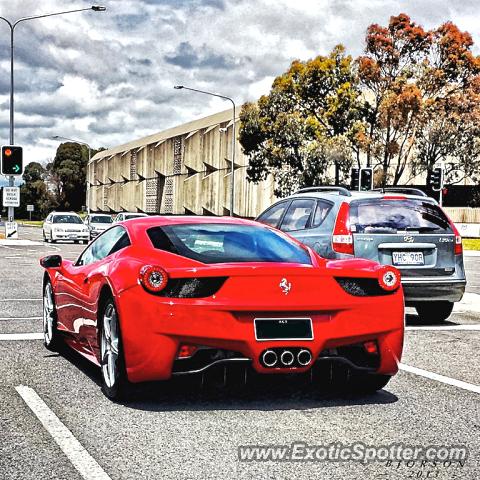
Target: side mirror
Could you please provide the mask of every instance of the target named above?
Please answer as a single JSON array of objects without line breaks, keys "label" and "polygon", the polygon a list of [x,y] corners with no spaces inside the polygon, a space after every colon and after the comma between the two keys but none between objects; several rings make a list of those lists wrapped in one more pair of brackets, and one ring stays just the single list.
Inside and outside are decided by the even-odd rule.
[{"label": "side mirror", "polygon": [[46,269],[51,268],[59,268],[62,264],[62,257],[59,255],[50,255],[44,257],[40,259],[40,265]]}]

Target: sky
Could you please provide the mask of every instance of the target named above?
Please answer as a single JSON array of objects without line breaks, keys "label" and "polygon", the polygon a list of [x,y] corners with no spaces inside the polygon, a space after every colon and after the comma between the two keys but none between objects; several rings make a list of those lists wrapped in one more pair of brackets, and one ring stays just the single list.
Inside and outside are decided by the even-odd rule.
[{"label": "sky", "polygon": [[[143,0],[108,0],[98,4],[108,7],[106,12],[87,11],[21,23],[15,29],[15,144],[24,146],[24,162],[37,161],[45,163],[53,159],[58,142],[50,137],[57,135],[86,142],[93,147],[111,147],[229,108],[229,104],[219,99],[183,90],[174,90],[173,85],[180,84],[229,96],[239,105],[268,92],[274,78],[285,71],[294,59],[306,60],[320,54],[328,54],[336,44],[343,43],[350,55],[357,56],[363,52],[365,31],[371,23],[387,24],[390,16],[405,12],[425,28],[433,28],[449,20],[471,33],[475,42],[480,46],[480,17],[477,0]],[[13,20],[26,16],[89,7],[92,3],[81,0],[0,0],[0,16]],[[9,144],[9,28],[0,20],[0,133],[2,144]]]}]

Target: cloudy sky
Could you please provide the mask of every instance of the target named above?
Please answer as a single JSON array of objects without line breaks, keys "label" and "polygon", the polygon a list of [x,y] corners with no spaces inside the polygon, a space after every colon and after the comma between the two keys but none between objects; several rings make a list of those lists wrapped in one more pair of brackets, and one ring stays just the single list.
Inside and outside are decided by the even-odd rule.
[{"label": "cloudy sky", "polygon": [[[343,43],[354,57],[362,52],[365,30],[370,23],[387,24],[389,16],[404,12],[428,29],[450,20],[471,33],[480,46],[480,17],[477,0],[145,0],[108,0],[100,3],[108,8],[104,13],[84,12],[22,23],[16,29],[16,128],[15,143],[25,146],[26,161],[47,161],[53,158],[57,144],[51,137],[58,135],[85,141],[96,147],[117,145],[229,107],[221,100],[185,91],[172,90],[174,84],[183,84],[232,96],[239,105],[267,92],[274,77],[283,72],[294,58],[305,60],[319,54],[326,54],[338,43]],[[0,0],[0,15],[12,20],[26,16],[85,7],[92,5],[82,0]],[[9,142],[9,29],[0,21],[0,132],[3,145]]]}]

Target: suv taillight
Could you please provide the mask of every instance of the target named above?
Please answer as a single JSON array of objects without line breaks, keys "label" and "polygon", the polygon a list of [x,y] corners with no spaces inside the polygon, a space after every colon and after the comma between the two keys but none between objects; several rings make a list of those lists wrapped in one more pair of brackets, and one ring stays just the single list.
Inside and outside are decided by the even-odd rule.
[{"label": "suv taillight", "polygon": [[463,252],[462,238],[459,232],[454,223],[450,220],[451,225],[455,236],[454,251],[455,255],[461,255]]},{"label": "suv taillight", "polygon": [[443,212],[447,218],[451,227],[455,237],[454,242],[454,254],[457,255],[462,255],[463,251],[462,238],[457,228],[454,223],[448,216],[445,212]]},{"label": "suv taillight", "polygon": [[348,203],[343,202],[338,212],[334,229],[332,239],[332,247],[335,252],[340,253],[353,255],[354,253],[353,236],[350,227],[350,220],[349,218],[350,208]]}]

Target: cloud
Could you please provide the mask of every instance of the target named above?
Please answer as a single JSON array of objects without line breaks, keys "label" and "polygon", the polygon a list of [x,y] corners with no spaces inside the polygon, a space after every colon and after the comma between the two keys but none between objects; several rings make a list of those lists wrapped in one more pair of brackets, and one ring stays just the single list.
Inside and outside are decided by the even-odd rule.
[{"label": "cloud", "polygon": [[[262,0],[106,0],[107,12],[97,13],[90,11],[24,22],[17,27],[15,36],[16,124],[16,142],[25,146],[32,161],[45,161],[53,157],[57,143],[48,139],[55,134],[90,142],[94,147],[113,146],[230,107],[221,100],[190,92],[173,90],[173,85],[182,84],[230,96],[239,104],[267,93],[275,76],[285,71],[295,58],[305,60],[319,54],[326,54],[338,43],[344,43],[348,52],[355,56],[362,52],[365,32],[370,23],[386,24],[390,16],[405,12],[428,29],[451,19],[479,41],[480,29],[476,0],[464,0],[461,4],[445,0]],[[0,0],[0,11],[11,18],[90,6],[86,0],[50,0],[13,2],[9,0]],[[9,44],[8,27],[0,23],[0,136],[8,143]]]},{"label": "cloud", "polygon": [[196,49],[188,42],[181,42],[174,53],[164,57],[167,62],[185,69],[201,68],[224,69],[232,68],[235,64],[234,60],[223,55],[216,54],[204,44],[200,49]]}]

